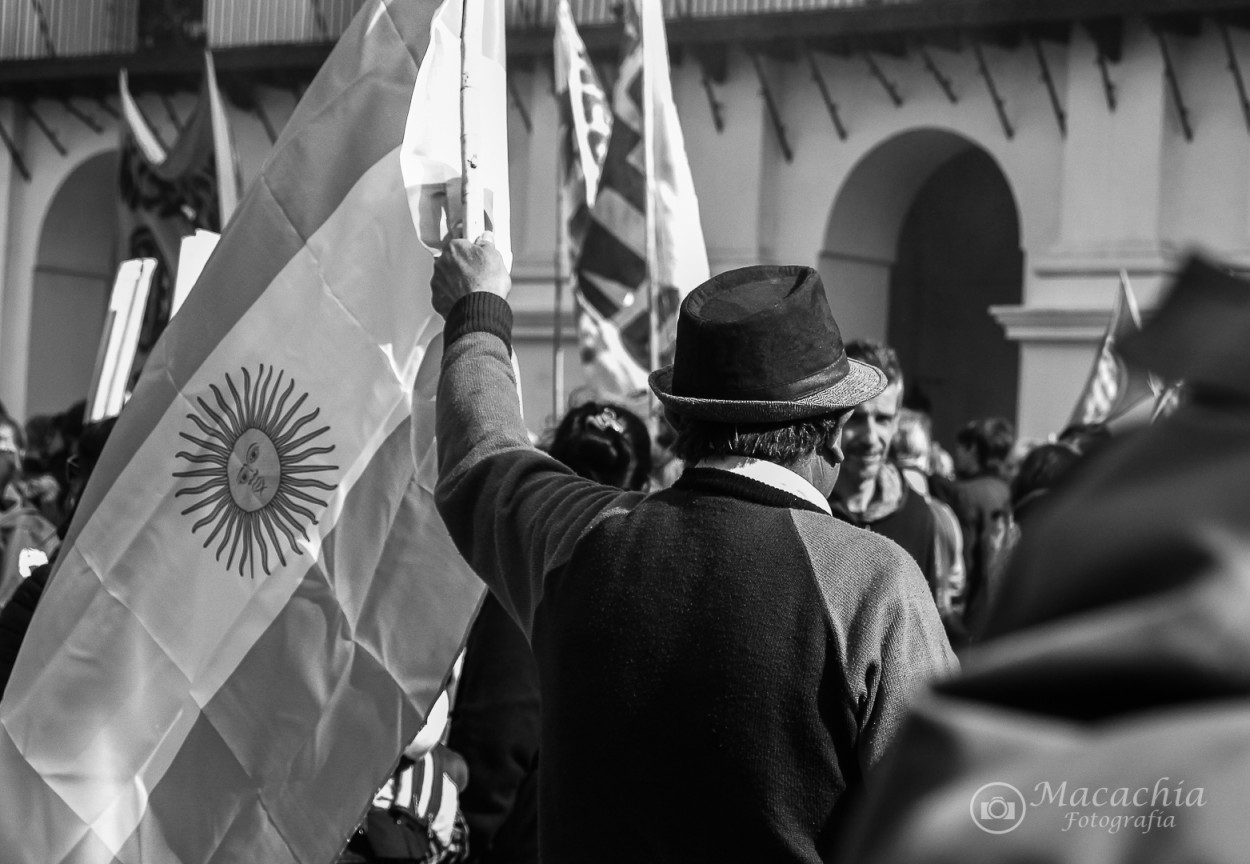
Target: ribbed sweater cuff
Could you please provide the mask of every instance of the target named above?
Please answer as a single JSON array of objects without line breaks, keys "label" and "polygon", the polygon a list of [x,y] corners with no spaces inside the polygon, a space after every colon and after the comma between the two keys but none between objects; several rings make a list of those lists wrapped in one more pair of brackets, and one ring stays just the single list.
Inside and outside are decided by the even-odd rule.
[{"label": "ribbed sweater cuff", "polygon": [[498,336],[510,350],[513,321],[513,313],[507,301],[495,294],[484,291],[474,291],[463,297],[454,304],[447,317],[444,330],[445,344],[449,345],[461,336],[471,332],[486,332]]}]

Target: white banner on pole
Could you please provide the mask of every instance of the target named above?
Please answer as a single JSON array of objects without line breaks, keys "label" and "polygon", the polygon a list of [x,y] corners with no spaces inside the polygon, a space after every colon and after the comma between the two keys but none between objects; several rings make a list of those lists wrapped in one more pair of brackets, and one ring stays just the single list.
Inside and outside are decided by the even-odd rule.
[{"label": "white banner on pole", "polygon": [[126,388],[132,369],[148,294],[157,263],[155,259],[141,258],[124,261],[120,266],[111,293],[109,307],[98,353],[90,389],[86,417],[87,421],[92,422],[119,414],[126,397]]},{"label": "white banner on pole", "polygon": [[170,317],[176,314],[197,280],[220,238],[218,233],[200,229],[193,234],[183,237],[181,241],[178,268],[171,305]]}]

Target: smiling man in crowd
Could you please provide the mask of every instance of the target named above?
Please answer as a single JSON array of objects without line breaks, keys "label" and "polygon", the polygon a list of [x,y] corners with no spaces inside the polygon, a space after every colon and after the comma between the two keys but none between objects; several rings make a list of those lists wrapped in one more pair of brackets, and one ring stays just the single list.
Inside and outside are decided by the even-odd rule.
[{"label": "smiling man in crowd", "polygon": [[897,431],[904,390],[903,375],[895,352],[888,345],[870,340],[855,340],[846,345],[848,357],[881,369],[888,382],[884,390],[854,408],[843,432],[843,449],[845,456],[830,502],[835,516],[894,540],[916,561],[932,590],[936,584],[937,570],[934,516],[926,501],[905,482],[900,470],[890,459],[890,449]]}]

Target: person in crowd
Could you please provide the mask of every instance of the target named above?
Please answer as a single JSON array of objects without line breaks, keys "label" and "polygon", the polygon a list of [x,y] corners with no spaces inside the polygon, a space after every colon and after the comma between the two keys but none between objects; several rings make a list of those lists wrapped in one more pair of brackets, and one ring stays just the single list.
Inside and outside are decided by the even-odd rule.
[{"label": "person in crowd", "polygon": [[934,493],[952,508],[959,520],[963,537],[967,587],[964,618],[970,637],[974,640],[984,620],[991,579],[996,577],[1002,565],[1012,532],[1010,487],[1007,478],[1008,465],[1015,439],[1014,426],[1001,416],[970,421],[957,432],[954,457],[957,480],[951,484],[935,484]]},{"label": "person in crowd", "polygon": [[543,447],[550,455],[582,476],[600,483],[628,490],[644,490],[647,486],[652,466],[651,437],[644,422],[633,412],[619,405],[593,401],[588,401],[568,411],[544,443]]},{"label": "person in crowd", "polygon": [[1070,445],[1081,456],[1091,456],[1112,441],[1112,435],[1111,431],[1106,423],[1071,424],[1062,430],[1058,437],[1058,442]]},{"label": "person in crowd", "polygon": [[27,420],[24,430],[27,445],[22,467],[23,479],[22,490],[28,501],[37,507],[43,516],[53,524],[59,524],[64,516],[59,507],[64,491],[64,459],[57,460],[59,464],[53,462],[59,450],[63,450],[64,444],[52,415],[36,415]]},{"label": "person in crowd", "polygon": [[1250,281],[1193,260],[1140,332],[1116,344],[1123,356],[1167,380],[1185,380],[1189,395],[1173,414],[1121,440],[1067,474],[1021,537],[992,616],[985,646],[967,656],[963,674],[937,686],[915,706],[839,860],[897,864],[981,861],[1081,864],[1095,862],[1242,864],[1250,841],[1244,805],[1250,792],[1250,541],[1246,491],[1250,473]]},{"label": "person in crowd", "polygon": [[[475,864],[524,864],[538,861],[537,803],[541,706],[537,664],[524,635],[495,596],[488,594],[468,636],[463,672],[456,691],[455,722],[451,725],[448,746],[465,758],[472,781],[460,799],[470,832],[469,861]],[[542,444],[544,450],[582,477],[626,490],[646,489],[651,468],[651,440],[644,422],[633,413],[620,405],[590,401],[571,409]]]},{"label": "person in crowd", "polygon": [[843,451],[845,455],[830,502],[834,515],[850,523],[890,538],[910,554],[920,568],[933,593],[937,593],[938,569],[935,551],[936,535],[935,517],[923,498],[904,481],[900,470],[889,458],[892,443],[897,432],[904,388],[903,374],[895,352],[886,344],[869,340],[856,340],[845,345],[848,358],[874,366],[884,373],[887,383],[882,392],[854,407],[843,432]]},{"label": "person in crowd", "polygon": [[432,284],[434,308],[447,317],[437,412],[440,471],[435,500],[455,543],[531,641],[537,659],[542,699],[542,766],[539,776],[540,851],[543,862],[819,861],[829,854],[850,791],[878,764],[917,685],[957,667],[916,563],[894,543],[831,518],[827,501],[842,461],[841,434],[851,408],[885,389],[883,373],[847,358],[818,273],[804,267],[749,267],[715,276],[689,294],[678,311],[675,363],[653,373],[649,383],[677,429],[676,452],[689,467],[672,487],[648,496],[589,481],[530,445],[520,413],[510,359],[509,276],[488,235],[473,243],[451,239],[436,262]]},{"label": "person in crowd", "polygon": [[25,451],[24,432],[21,425],[11,417],[1,416],[0,421],[0,605],[6,604],[23,578],[29,575],[33,567],[47,560],[59,544],[55,525],[42,514],[36,501],[32,501],[23,478],[23,466]]},{"label": "person in crowd", "polygon": [[60,541],[64,539],[69,529],[78,502],[115,422],[114,417],[86,425],[80,437],[75,443],[74,452],[67,461],[65,484],[68,506],[64,519],[54,530],[58,546],[49,553],[47,561],[33,568],[30,574],[16,586],[11,598],[0,610],[0,697],[2,697],[33,614],[49,579]]},{"label": "person in crowd", "polygon": [[[469,773],[465,760],[441,740],[446,736],[450,715],[450,698],[445,689],[433,705],[423,726],[404,749],[393,772],[376,792],[362,820],[333,864],[463,864],[469,860],[470,844],[465,818],[460,805],[460,796],[468,781]],[[456,686],[454,668],[451,687]]]},{"label": "person in crowd", "polygon": [[1021,461],[1010,484],[1013,513],[1013,520],[1022,530],[1026,522],[1030,522],[1051,491],[1076,465],[1082,457],[1076,447],[1062,442],[1040,444],[1029,451]]},{"label": "person in crowd", "polygon": [[904,407],[899,414],[898,429],[891,448],[891,458],[912,490],[922,497],[933,512],[935,529],[934,540],[935,580],[933,588],[935,602],[952,644],[960,644],[965,636],[962,618],[966,580],[962,534],[957,517],[948,505],[932,496],[930,486],[932,447],[930,421],[926,414]]},{"label": "person in crowd", "polygon": [[68,489],[66,481],[66,464],[74,452],[76,444],[83,431],[83,419],[86,408],[85,401],[80,400],[58,414],[34,416],[28,419],[25,429],[27,448],[24,462],[25,488],[27,495],[49,521],[57,526],[69,515],[66,504]]}]

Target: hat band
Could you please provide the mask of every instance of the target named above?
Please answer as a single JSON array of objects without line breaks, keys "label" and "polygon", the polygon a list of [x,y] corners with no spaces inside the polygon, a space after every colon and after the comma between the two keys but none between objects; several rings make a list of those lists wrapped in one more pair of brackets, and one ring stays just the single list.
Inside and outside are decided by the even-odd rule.
[{"label": "hat band", "polygon": [[751,401],[798,401],[835,386],[849,374],[850,366],[846,353],[841,353],[833,363],[805,377],[796,380],[769,382],[753,387],[732,386],[734,381],[712,376],[700,376],[700,383],[704,385],[698,392],[692,392],[695,388],[680,385],[689,383],[680,379],[678,369],[674,368],[673,395],[685,398],[713,399]]}]

